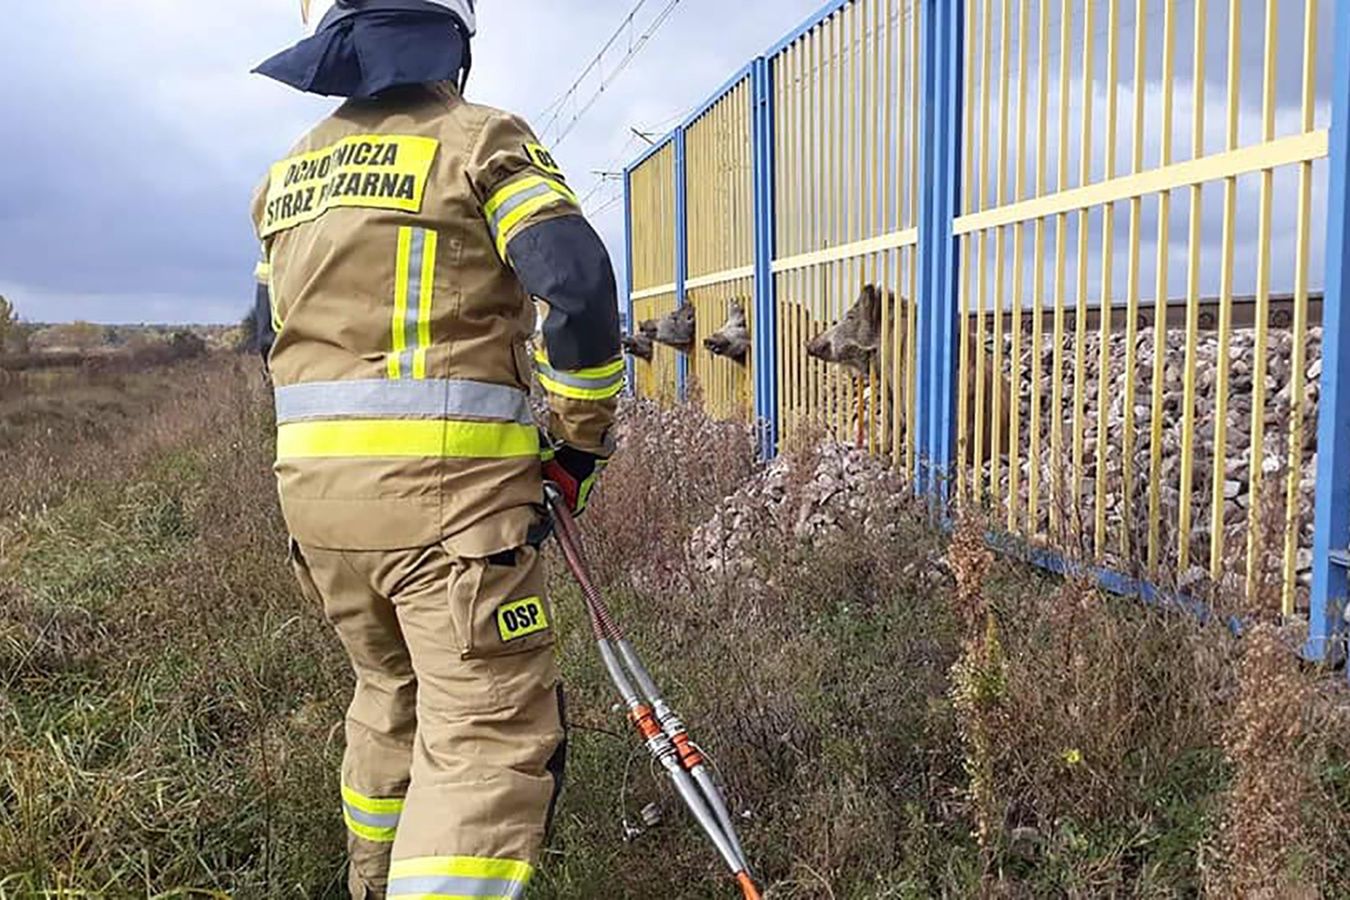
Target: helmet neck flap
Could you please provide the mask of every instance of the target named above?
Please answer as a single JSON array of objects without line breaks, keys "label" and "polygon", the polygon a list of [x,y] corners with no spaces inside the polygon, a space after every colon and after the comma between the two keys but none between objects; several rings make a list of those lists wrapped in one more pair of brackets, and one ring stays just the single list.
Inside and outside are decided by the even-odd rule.
[{"label": "helmet neck flap", "polygon": [[[448,81],[463,91],[471,66],[470,40],[476,26],[471,0],[340,0],[336,3],[314,5],[313,13],[326,9],[316,23],[314,34],[262,63],[254,71],[304,92],[355,99],[372,98],[395,87]],[[467,8],[468,23],[461,17],[460,7]]]}]

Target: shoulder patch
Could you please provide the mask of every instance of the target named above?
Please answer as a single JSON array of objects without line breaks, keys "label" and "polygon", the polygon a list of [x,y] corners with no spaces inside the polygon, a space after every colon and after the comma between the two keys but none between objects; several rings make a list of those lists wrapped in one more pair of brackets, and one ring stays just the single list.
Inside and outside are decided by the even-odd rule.
[{"label": "shoulder patch", "polygon": [[526,154],[535,165],[542,170],[565,180],[563,173],[552,154],[540,144],[534,143],[526,143],[524,147]]},{"label": "shoulder patch", "polygon": [[502,641],[506,643],[548,630],[550,626],[542,599],[536,596],[506,603],[499,607],[496,616],[499,634]]}]

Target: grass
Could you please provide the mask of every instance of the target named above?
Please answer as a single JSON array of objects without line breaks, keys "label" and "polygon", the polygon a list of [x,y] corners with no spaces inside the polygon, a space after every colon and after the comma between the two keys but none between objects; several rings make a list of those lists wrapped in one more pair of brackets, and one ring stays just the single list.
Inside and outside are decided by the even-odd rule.
[{"label": "grass", "polygon": [[[722,772],[748,848],[773,898],[1350,896],[1350,701],[1339,681],[1298,667],[1273,630],[1249,640],[982,555],[978,539],[949,541],[903,502],[865,527],[860,517],[809,550],[773,519],[751,520],[753,565],[723,579],[692,577],[684,552],[690,534],[757,469],[744,430],[638,406],[625,412],[626,442],[585,522],[599,578],[639,648]],[[292,584],[269,466],[271,426],[265,389],[249,361],[225,357],[102,381],[64,382],[0,403],[0,420],[10,426],[0,495],[0,898],[54,891],[153,897],[341,897],[343,834],[334,800],[350,674],[337,640]],[[579,598],[555,565],[559,636],[573,726],[568,785],[533,898],[714,898],[732,895],[709,850],[630,738],[591,646]],[[642,807],[658,803],[664,823],[637,835]],[[790,492],[805,491],[806,449]]]}]

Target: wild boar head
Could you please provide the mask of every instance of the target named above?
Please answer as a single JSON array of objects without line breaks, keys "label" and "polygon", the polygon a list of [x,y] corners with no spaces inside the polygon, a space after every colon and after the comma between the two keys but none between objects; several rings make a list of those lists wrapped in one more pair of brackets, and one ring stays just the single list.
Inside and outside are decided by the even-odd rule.
[{"label": "wild boar head", "polygon": [[[828,363],[844,365],[863,377],[870,374],[881,344],[882,326],[882,292],[874,285],[864,285],[854,304],[841,321],[807,343],[807,355]],[[893,309],[894,294],[890,294]]]},{"label": "wild boar head", "polygon": [[727,320],[720,330],[704,340],[704,345],[711,353],[740,362],[745,360],[751,347],[750,332],[743,304],[738,299],[729,302],[729,312]]},{"label": "wild boar head", "polygon": [[690,304],[686,304],[657,320],[656,327],[655,341],[675,348],[686,353],[692,348],[695,336],[696,317],[694,307]]},{"label": "wild boar head", "polygon": [[631,356],[647,361],[651,361],[653,357],[653,339],[640,331],[636,334],[623,336],[621,342],[623,350]]}]

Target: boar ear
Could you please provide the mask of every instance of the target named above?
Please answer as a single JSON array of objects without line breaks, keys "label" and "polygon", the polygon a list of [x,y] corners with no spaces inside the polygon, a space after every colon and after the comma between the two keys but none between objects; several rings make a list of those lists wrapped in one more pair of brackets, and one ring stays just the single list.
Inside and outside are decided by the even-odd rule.
[{"label": "boar ear", "polygon": [[865,287],[865,298],[868,304],[869,310],[879,313],[881,302],[881,291],[874,285],[870,284]]}]

